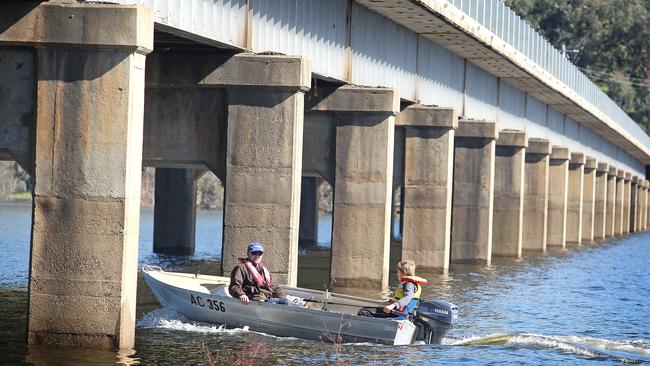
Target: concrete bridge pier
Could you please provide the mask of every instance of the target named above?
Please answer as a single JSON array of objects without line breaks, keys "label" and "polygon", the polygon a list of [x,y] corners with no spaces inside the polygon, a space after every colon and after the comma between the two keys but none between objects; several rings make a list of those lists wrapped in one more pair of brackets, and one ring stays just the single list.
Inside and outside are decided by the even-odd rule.
[{"label": "concrete bridge pier", "polygon": [[496,141],[495,159],[493,237],[492,256],[521,257],[522,245],[525,164],[526,156],[526,149],[528,142],[526,133],[522,131],[510,130],[501,130]]},{"label": "concrete bridge pier", "polygon": [[606,238],[615,236],[616,231],[616,212],[618,208],[617,203],[617,188],[618,170],[616,167],[610,166],[608,170],[607,177],[607,203],[606,201],[605,236]]},{"label": "concrete bridge pier", "polygon": [[[153,136],[160,134],[161,138],[145,139],[145,148],[149,155],[147,161],[153,164],[174,164],[207,166],[223,181],[225,189],[222,258],[223,272],[227,274],[238,262],[238,258],[245,254],[248,243],[254,240],[264,242],[267,253],[267,264],[278,283],[296,284],[297,268],[299,212],[304,108],[304,93],[311,85],[311,67],[308,61],[292,56],[241,54],[212,54],[201,52],[171,51],[152,55],[147,60],[147,87],[158,100],[147,101],[158,103],[149,107],[156,118],[147,117],[147,133]],[[193,128],[184,128],[175,135],[166,131],[177,131],[177,124],[171,123],[168,115],[178,116]],[[166,150],[159,141],[168,141],[175,149]],[[179,106],[179,101],[185,101],[185,107],[169,109],[169,105]],[[168,99],[175,103],[163,103]]]},{"label": "concrete bridge pier", "polygon": [[597,161],[593,158],[587,157],[585,162],[584,169],[583,199],[582,203],[583,207],[582,214],[582,234],[581,241],[584,243],[591,243],[594,239],[595,212],[596,194],[596,177],[598,165]]},{"label": "concrete bridge pier", "polygon": [[642,206],[644,190],[643,184],[644,186],[644,180],[639,177],[637,183],[637,198],[636,202],[635,231],[638,232],[643,231],[642,219],[643,217],[643,204]]},{"label": "concrete bridge pier", "polygon": [[460,120],[455,134],[452,223],[451,246],[451,263],[491,264],[492,246],[493,212],[495,156],[496,140],[498,136],[498,130],[495,122]]},{"label": "concrete bridge pier", "polygon": [[609,165],[606,163],[598,163],[595,175],[595,189],[594,212],[594,221],[593,240],[603,240],[606,236],[606,224],[607,202],[607,180]]},{"label": "concrete bridge pier", "polygon": [[632,191],[632,177],[631,173],[627,172],[624,177],[623,205],[622,226],[622,234],[628,234],[630,231],[630,222]]},{"label": "concrete bridge pier", "polygon": [[621,236],[623,233],[624,207],[625,185],[625,172],[619,169],[616,180],[616,197],[615,222],[615,227],[614,231],[616,236]]},{"label": "concrete bridge pier", "polygon": [[548,227],[547,246],[566,248],[567,224],[567,202],[569,186],[569,161],[571,158],[571,154],[568,148],[553,146],[549,166],[548,221]]},{"label": "concrete bridge pier", "polygon": [[645,188],[646,193],[645,200],[645,204],[644,216],[643,220],[645,229],[648,230],[650,227],[650,180],[646,180],[645,183]]},{"label": "concrete bridge pier", "polygon": [[583,207],[584,168],[586,161],[585,155],[580,153],[572,153],[569,164],[568,177],[567,211],[566,228],[566,245],[581,245],[582,233]]},{"label": "concrete bridge pier", "polygon": [[549,141],[545,139],[533,138],[529,138],[525,158],[524,201],[523,218],[524,216],[523,233],[522,250],[546,252],[547,243],[548,204],[549,182],[549,164],[552,147]]},{"label": "concrete bridge pier", "polygon": [[637,225],[638,215],[638,177],[634,175],[631,179],[630,208],[630,215],[629,232],[632,233],[636,232],[638,227]]},{"label": "concrete bridge pier", "polygon": [[[22,114],[9,114],[4,109],[0,121],[23,125],[11,133],[24,146],[29,146],[33,154],[17,154],[17,160],[33,173],[34,182],[29,291],[28,344],[105,348],[125,348],[134,346],[138,240],[140,205],[145,55],[153,49],[153,19],[150,12],[140,7],[97,4],[16,2],[0,4],[0,46],[21,46],[20,52],[11,56],[31,54],[31,61],[15,64],[10,74],[0,73],[0,79],[19,77],[24,79],[12,84],[11,93],[0,93],[0,106],[6,106],[9,98],[20,96],[21,105],[8,110]],[[31,105],[31,110],[21,109]]]},{"label": "concrete bridge pier", "polygon": [[417,267],[446,273],[449,267],[451,228],[451,214],[454,144],[454,137],[458,122],[454,109],[423,106],[410,106],[402,111],[396,118],[396,125],[405,128],[404,145],[404,195],[402,199],[404,203],[403,217],[402,258],[416,260]]},{"label": "concrete bridge pier", "polygon": [[301,181],[300,206],[299,241],[299,247],[302,249],[308,249],[313,248],[317,245],[318,235],[319,203],[319,188],[321,181],[321,177],[302,176]]},{"label": "concrete bridge pier", "polygon": [[195,245],[197,179],[200,173],[192,169],[164,168],[155,168],[155,194],[154,217],[153,251],[157,253],[175,255],[194,255]]},{"label": "concrete bridge pier", "polygon": [[298,238],[304,109],[304,92],[309,88],[311,73],[308,61],[295,57],[255,55],[243,60],[237,69],[241,81],[228,87],[227,98],[227,113],[228,119],[223,233],[222,266],[225,274],[238,263],[238,258],[245,254],[248,243],[257,239],[265,244],[269,269],[279,283],[296,285],[297,275]]},{"label": "concrete bridge pier", "polygon": [[334,126],[332,161],[335,170],[331,272],[331,277],[339,287],[388,287],[389,271],[391,204],[393,172],[395,117],[399,112],[400,98],[394,89],[342,86],[330,91],[320,90],[318,95],[311,95],[307,108],[310,114],[328,113]]},{"label": "concrete bridge pier", "polygon": [[643,181],[643,196],[640,204],[643,212],[643,214],[641,217],[641,229],[644,231],[648,230],[648,187],[650,182],[646,179],[644,180]]},{"label": "concrete bridge pier", "polygon": [[647,227],[646,226],[646,216],[648,213],[648,181],[644,179],[640,182],[639,205],[639,231],[645,231]]}]

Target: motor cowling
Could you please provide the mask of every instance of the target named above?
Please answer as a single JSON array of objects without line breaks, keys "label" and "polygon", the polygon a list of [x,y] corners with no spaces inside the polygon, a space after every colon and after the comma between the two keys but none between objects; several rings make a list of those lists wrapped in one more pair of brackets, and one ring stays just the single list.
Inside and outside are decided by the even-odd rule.
[{"label": "motor cowling", "polygon": [[448,331],[457,322],[458,316],[458,310],[457,306],[449,302],[441,300],[434,300],[430,301],[425,301],[420,303],[416,311],[415,317],[415,321],[418,331],[416,340],[421,341],[427,344],[439,344],[444,336]]}]

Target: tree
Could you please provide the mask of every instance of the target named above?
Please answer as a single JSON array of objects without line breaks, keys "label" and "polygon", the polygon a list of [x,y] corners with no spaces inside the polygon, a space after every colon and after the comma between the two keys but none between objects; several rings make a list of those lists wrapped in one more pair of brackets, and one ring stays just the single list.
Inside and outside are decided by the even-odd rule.
[{"label": "tree", "polygon": [[646,131],[650,131],[650,81],[648,73],[650,62],[650,0],[505,0],[507,4],[546,38],[552,44],[559,49],[564,45],[570,49],[578,49],[579,53],[571,57],[571,61],[577,66],[593,81]]}]

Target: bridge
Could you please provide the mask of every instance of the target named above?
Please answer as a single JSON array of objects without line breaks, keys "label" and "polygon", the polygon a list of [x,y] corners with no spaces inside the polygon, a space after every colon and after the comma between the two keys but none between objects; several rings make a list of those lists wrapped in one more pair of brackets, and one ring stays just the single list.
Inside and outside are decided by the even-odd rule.
[{"label": "bridge", "polygon": [[344,286],[388,286],[391,216],[398,205],[402,216],[402,257],[415,259],[419,267],[447,273],[451,263],[489,264],[494,256],[520,257],[523,252],[583,245],[648,229],[648,182],[645,169],[650,163],[650,137],[560,53],[499,0],[158,0],[119,0],[115,4],[67,1],[1,3],[0,11],[0,156],[17,162],[35,179],[29,293],[29,343],[104,347],[133,347],[134,335],[141,166],[156,166],[155,243],[158,252],[185,254],[193,253],[196,181],[202,171],[211,170],[225,185],[222,267],[231,269],[251,239],[266,243],[270,269],[282,283],[296,284],[299,241],[314,242],[317,207],[316,186],[325,179],[334,189],[331,276]]}]

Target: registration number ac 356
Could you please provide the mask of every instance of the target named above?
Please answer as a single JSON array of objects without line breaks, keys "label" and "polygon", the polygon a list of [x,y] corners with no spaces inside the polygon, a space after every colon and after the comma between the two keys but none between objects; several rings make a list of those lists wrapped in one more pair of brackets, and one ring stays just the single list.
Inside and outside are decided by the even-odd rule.
[{"label": "registration number ac 356", "polygon": [[211,310],[219,311],[224,313],[226,310],[223,302],[208,298],[204,299],[200,296],[195,296],[192,294],[190,294],[190,300],[191,304],[200,307],[205,308],[206,306]]}]

